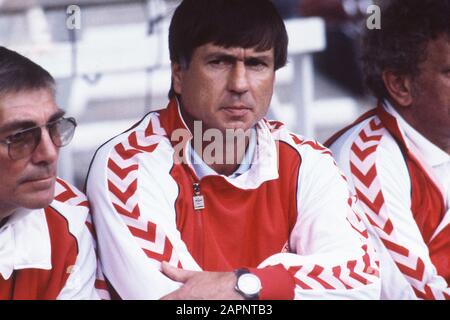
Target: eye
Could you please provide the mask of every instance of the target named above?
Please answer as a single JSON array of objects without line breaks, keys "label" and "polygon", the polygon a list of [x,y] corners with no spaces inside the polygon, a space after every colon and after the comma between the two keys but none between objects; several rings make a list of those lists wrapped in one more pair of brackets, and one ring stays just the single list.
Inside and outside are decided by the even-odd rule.
[{"label": "eye", "polygon": [[236,58],[231,56],[225,55],[214,55],[216,56],[211,56],[209,60],[208,61],[208,65],[214,68],[226,68],[236,63]]},{"label": "eye", "polygon": [[259,59],[253,58],[255,59],[250,59],[246,61],[246,65],[251,68],[257,70],[261,70],[267,67],[268,67],[267,63]]},{"label": "eye", "polygon": [[[11,135],[7,137],[7,142],[8,140],[12,148],[13,145],[14,147],[15,148],[24,148],[28,146],[30,146],[35,142],[36,138],[35,133],[36,135],[36,130],[34,129],[30,129],[32,130],[24,130]],[[38,130],[40,130],[39,127]]]},{"label": "eye", "polygon": [[21,131],[7,137],[7,141],[8,140],[12,142],[16,142],[20,141],[24,139],[28,136],[29,132],[27,131]]},{"label": "eye", "polygon": [[226,64],[230,64],[223,59],[213,59],[209,61],[208,64],[210,64],[210,65],[218,67],[228,65]]}]

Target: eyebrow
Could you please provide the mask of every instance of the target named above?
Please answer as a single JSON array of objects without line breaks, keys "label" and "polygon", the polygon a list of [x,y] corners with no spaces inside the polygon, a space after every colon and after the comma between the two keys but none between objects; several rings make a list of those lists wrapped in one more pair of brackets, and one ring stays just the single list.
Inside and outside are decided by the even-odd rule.
[{"label": "eyebrow", "polygon": [[[233,62],[231,61],[242,60],[235,56],[235,55],[223,52],[216,52],[206,55],[205,59],[208,60],[214,59],[218,59]],[[256,53],[251,55],[244,58],[244,62],[252,61],[256,60],[260,60],[266,63],[270,62],[271,55],[269,54],[258,54]]]},{"label": "eyebrow", "polygon": [[[17,121],[13,121],[9,123],[6,123],[0,130],[0,134],[21,129],[26,129],[34,127],[39,125],[36,122],[28,120],[19,121],[21,120]],[[54,121],[64,116],[65,113],[66,112],[60,109],[57,111],[48,119],[47,123]]]}]

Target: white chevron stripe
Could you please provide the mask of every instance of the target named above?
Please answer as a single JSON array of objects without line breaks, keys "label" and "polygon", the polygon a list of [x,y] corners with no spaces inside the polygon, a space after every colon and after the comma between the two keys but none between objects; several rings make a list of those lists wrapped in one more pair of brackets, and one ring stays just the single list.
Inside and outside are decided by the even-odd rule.
[{"label": "white chevron stripe", "polygon": [[[379,144],[379,141],[375,140],[370,140],[366,142],[363,141],[361,137],[361,136],[358,135],[354,142],[360,150],[364,150],[370,147],[372,147]],[[371,137],[372,135],[370,134],[366,134],[366,136]]]},{"label": "white chevron stripe", "polygon": [[[358,190],[366,196],[372,203],[381,189],[379,182],[376,178],[368,189],[355,175],[352,175],[355,186]],[[376,161],[376,157],[375,153],[367,157],[364,161],[360,161],[358,157],[351,151],[351,161],[361,172],[366,173]],[[418,260],[418,256],[404,256],[393,251],[389,250],[390,253],[393,259],[397,264],[401,264],[413,269],[417,269]],[[382,228],[383,228],[386,221],[388,221],[387,210],[385,205],[382,206],[380,211],[377,215],[365,205],[363,205],[366,213],[373,220]],[[427,281],[427,273],[424,272],[420,281],[405,275],[405,277],[411,285],[421,291],[424,291],[424,287]],[[376,229],[381,239],[385,239],[398,245],[395,228],[389,237],[386,233],[376,227]],[[369,141],[365,143],[359,137],[355,142],[360,149],[363,150],[380,142],[378,141]],[[385,134],[385,129],[372,131],[368,124],[364,129],[367,136],[380,135]],[[442,293],[437,290],[433,290],[435,297],[444,298]],[[376,124],[381,123],[378,118]],[[428,268],[426,264],[424,268]]]},{"label": "white chevron stripe", "polygon": [[414,255],[411,254],[411,253],[407,256],[402,255],[394,251],[390,250],[389,251],[392,257],[396,262],[406,266],[412,269],[416,269],[418,260],[418,257]]},{"label": "white chevron stripe", "polygon": [[[365,264],[363,260],[362,259],[358,259],[356,265],[353,271],[362,277],[366,279],[367,279],[367,274],[363,272],[364,268],[365,268]],[[365,252],[365,250],[363,254],[364,256]]]},{"label": "white chevron stripe", "polygon": [[[134,237],[135,239],[139,244],[141,248],[146,249],[159,254],[163,254],[165,249],[165,245],[166,237],[164,233],[159,229],[161,228],[156,228],[156,233],[155,242],[143,239],[139,237]],[[147,232],[147,228],[145,228],[144,232]]]},{"label": "white chevron stripe", "polygon": [[419,290],[423,292],[425,291],[425,286],[427,283],[426,274],[425,270],[422,276],[422,280],[419,281],[407,275],[405,275],[405,277],[412,286]]},{"label": "white chevron stripe", "polygon": [[[127,226],[132,227],[137,229],[146,230],[147,228],[147,226],[148,220],[145,220],[142,215],[137,219],[132,218],[124,215],[121,215],[121,218]],[[127,210],[132,211],[129,207],[126,207]]]},{"label": "white chevron stripe", "polygon": [[[351,288],[356,288],[360,286],[361,286],[361,282],[351,277],[350,276],[350,270],[346,267],[348,266],[342,266],[341,269],[341,274],[340,279],[347,285],[353,287]],[[356,266],[355,269],[356,271]],[[368,277],[363,277],[366,278]]]},{"label": "white chevron stripe", "polygon": [[369,188],[366,187],[364,183],[359,180],[354,174],[353,177],[353,181],[355,188],[356,189],[363,194],[373,203],[374,203],[379,194],[380,190],[381,190],[380,187],[379,182],[375,179],[372,183]]},{"label": "white chevron stripe", "polygon": [[[125,178],[124,180],[121,180],[112,170],[108,168],[108,180],[112,182],[115,186],[124,192],[138,177],[138,170],[134,170],[129,173]],[[139,184],[139,179],[138,181],[138,186]]]},{"label": "white chevron stripe", "polygon": [[[111,170],[109,173],[108,171],[108,180],[120,190],[124,193],[133,182],[138,178],[136,170],[135,172],[130,172],[130,173],[124,180],[120,180]],[[139,181],[138,179],[137,185],[139,186]]]},{"label": "white chevron stripe", "polygon": [[378,136],[382,136],[382,135],[385,131],[384,129],[374,130],[373,131],[370,127],[370,121],[361,131],[361,132],[364,131],[365,135],[368,137]]},{"label": "white chevron stripe", "polygon": [[365,205],[364,206],[367,215],[382,229],[377,229],[377,231],[380,237],[384,237],[385,238],[389,237],[383,230],[386,224],[389,220],[386,215],[386,208],[385,204],[383,204],[380,210],[380,211],[379,215],[374,212],[369,208]]},{"label": "white chevron stripe", "polygon": [[[343,283],[337,278],[333,275],[331,270],[328,272],[323,272],[323,275],[319,275],[319,278],[323,279],[325,281],[335,288],[338,289],[345,289],[345,287]],[[345,282],[344,280],[343,282]]]},{"label": "white chevron stripe", "polygon": [[307,276],[307,274],[306,270],[301,269],[296,275],[296,277],[310,287],[315,289],[319,288],[323,288],[323,286],[319,283],[310,277]]},{"label": "white chevron stripe", "polygon": [[145,137],[145,132],[143,131],[137,131],[136,134],[137,141],[140,146],[147,147],[157,144],[162,140],[164,139],[164,137],[156,135],[152,135],[147,137]]},{"label": "white chevron stripe", "polygon": [[374,152],[369,155],[364,161],[361,161],[357,155],[352,151],[351,152],[350,157],[353,164],[360,172],[366,175],[369,170],[373,168],[376,158],[376,153]]},{"label": "white chevron stripe", "polygon": [[302,266],[302,267],[295,275],[295,277],[299,279],[311,287],[316,288],[318,286],[316,281],[311,278],[307,276],[313,269],[315,266],[315,264],[306,264]]},{"label": "white chevron stripe", "polygon": [[377,126],[381,124],[381,120],[377,117],[373,117],[371,121],[373,121]]},{"label": "white chevron stripe", "polygon": [[136,191],[130,198],[129,198],[125,204],[122,201],[122,200],[117,197],[114,193],[110,191],[109,193],[111,202],[116,204],[122,207],[127,208],[134,208],[135,204],[138,203],[138,196]]},{"label": "white chevron stripe", "polygon": [[[139,153],[128,159],[124,160],[115,149],[110,155],[109,158],[113,160],[118,166],[122,168],[126,168],[130,166],[138,163],[137,159],[136,159],[139,155]],[[127,150],[132,149],[129,145],[128,145],[126,146],[123,147]]]},{"label": "white chevron stripe", "polygon": [[150,118],[154,134],[163,136],[167,134],[164,128],[161,127],[161,125],[158,113],[154,113],[154,116]]},{"label": "white chevron stripe", "polygon": [[369,125],[372,123],[376,125],[374,126],[380,126],[381,122],[381,120],[377,117],[375,116],[369,121],[366,127],[371,131],[374,132],[386,132],[387,130],[383,127],[382,127],[378,129],[372,130],[371,126]]},{"label": "white chevron stripe", "polygon": [[55,197],[60,195],[62,193],[66,191],[66,188],[64,187],[57,181],[55,184]]}]

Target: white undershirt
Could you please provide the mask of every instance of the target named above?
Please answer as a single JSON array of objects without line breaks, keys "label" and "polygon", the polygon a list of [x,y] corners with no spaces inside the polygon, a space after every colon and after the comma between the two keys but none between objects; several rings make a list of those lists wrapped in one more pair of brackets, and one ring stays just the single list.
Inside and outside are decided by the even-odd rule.
[{"label": "white undershirt", "polygon": [[[243,159],[240,165],[235,172],[228,177],[232,179],[237,177],[241,175],[250,169],[252,161],[256,146],[257,139],[256,134],[256,127],[251,128],[251,132],[248,146]],[[194,171],[201,180],[204,176],[211,175],[219,175],[212,168],[207,165],[197,153],[194,148],[188,148],[190,158]]]}]

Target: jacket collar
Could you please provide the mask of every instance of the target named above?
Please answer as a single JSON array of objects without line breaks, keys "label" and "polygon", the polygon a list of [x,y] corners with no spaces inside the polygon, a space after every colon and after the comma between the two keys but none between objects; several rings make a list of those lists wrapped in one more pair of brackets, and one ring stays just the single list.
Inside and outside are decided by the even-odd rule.
[{"label": "jacket collar", "polygon": [[[256,133],[256,146],[251,163],[250,169],[237,177],[233,178],[216,174],[222,177],[231,184],[241,189],[254,189],[260,186],[264,182],[278,178],[278,153],[275,141],[265,120],[261,120],[255,125]],[[160,111],[160,119],[161,125],[165,130],[167,136],[175,150],[174,158],[177,163],[186,163],[195,176],[195,171],[192,165],[190,157],[191,140],[193,136],[182,116],[180,106],[176,99],[172,99],[166,109]],[[177,150],[183,150],[178,155]]]},{"label": "jacket collar", "polygon": [[[436,177],[432,166],[428,160],[429,154],[423,154],[410,139],[407,135],[399,120],[400,115],[397,112],[397,117],[389,112],[395,111],[391,106],[388,112],[388,106],[383,102],[379,102],[375,112],[385,127],[397,142],[402,152],[406,155],[420,167],[439,191],[442,197],[442,201],[446,206],[446,197],[443,188]],[[403,118],[404,123],[403,125],[407,124]],[[428,141],[430,145],[432,143]]]},{"label": "jacket collar", "polygon": [[[248,146],[243,158],[242,162],[239,166],[234,173],[229,176],[231,178],[235,178],[241,175],[247,171],[251,166],[251,165],[256,147],[256,128],[250,128],[251,132]],[[193,148],[188,145],[188,152],[190,156],[190,160],[193,167],[197,175],[200,179],[208,175],[217,175],[217,173],[205,163],[202,159]]]},{"label": "jacket collar", "polygon": [[449,155],[426,138],[422,135],[408,123],[406,121],[395,109],[387,99],[383,104],[384,109],[397,120],[398,125],[401,129],[405,137],[406,137],[405,141],[410,148],[412,143],[417,151],[421,153],[426,160],[429,165],[433,167],[442,165],[442,164],[450,162],[450,155]]},{"label": "jacket collar", "polygon": [[44,209],[30,210],[24,209],[20,209],[12,214],[6,223],[0,229],[0,273],[4,279],[9,279],[14,270],[33,268],[47,270],[51,269],[51,250],[50,237]]}]

